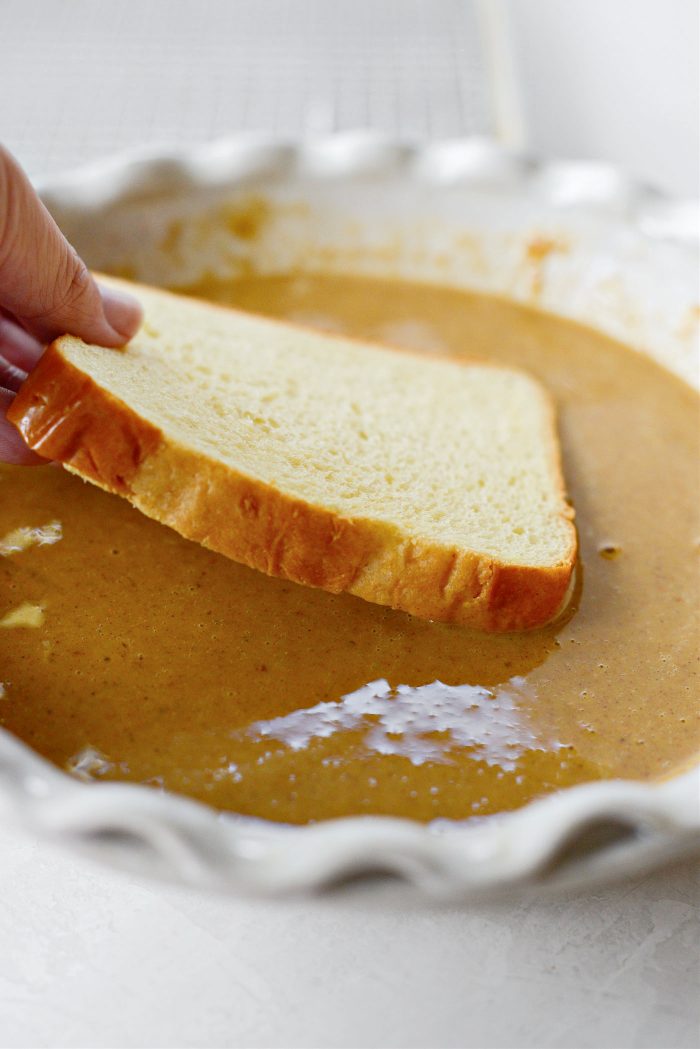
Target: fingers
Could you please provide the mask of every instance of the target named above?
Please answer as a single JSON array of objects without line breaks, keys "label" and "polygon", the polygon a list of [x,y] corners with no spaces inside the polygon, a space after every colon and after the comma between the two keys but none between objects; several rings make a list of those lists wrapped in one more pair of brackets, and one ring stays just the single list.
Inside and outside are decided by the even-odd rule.
[{"label": "fingers", "polygon": [[141,310],[136,302],[112,291],[101,293],[82,261],[65,239],[34,191],[25,175],[7,151],[0,147],[0,305],[14,315],[34,337],[44,344],[64,333],[74,334],[90,342],[112,347],[123,345],[137,330],[141,321]]},{"label": "fingers", "polygon": [[121,346],[135,334],[142,321],[141,307],[133,298],[111,289],[100,289],[36,195],[24,173],[7,151],[0,146],[0,461],[22,464],[37,464],[45,461],[27,448],[17,431],[6,421],[5,412],[17,390],[39,358],[46,343],[66,332],[88,341],[110,347]]},{"label": "fingers", "polygon": [[37,455],[27,447],[17,431],[5,418],[5,413],[11,402],[14,395],[11,391],[0,388],[0,461],[17,465],[37,465],[46,464],[46,460]]},{"label": "fingers", "polygon": [[43,345],[8,317],[0,315],[0,358],[4,357],[6,361],[27,372],[36,364],[43,351]]},{"label": "fingers", "polygon": [[0,357],[0,387],[13,392],[17,392],[27,376],[26,372]]}]

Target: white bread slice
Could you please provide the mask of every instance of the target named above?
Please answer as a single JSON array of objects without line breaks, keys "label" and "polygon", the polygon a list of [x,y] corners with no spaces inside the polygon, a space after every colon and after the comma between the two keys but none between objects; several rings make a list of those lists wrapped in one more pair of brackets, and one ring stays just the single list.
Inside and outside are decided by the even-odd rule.
[{"label": "white bread slice", "polygon": [[525,630],[553,619],[566,599],[576,554],[576,534],[564,492],[553,409],[547,394],[533,378],[510,368],[434,358],[318,332],[140,286],[122,284],[145,306],[144,328],[124,350],[114,352],[65,335],[52,344],[18,394],[8,414],[31,447],[105,489],[125,496],[141,511],[207,547],[267,573],[334,592],[343,591],[429,619],[465,624],[489,631]]}]

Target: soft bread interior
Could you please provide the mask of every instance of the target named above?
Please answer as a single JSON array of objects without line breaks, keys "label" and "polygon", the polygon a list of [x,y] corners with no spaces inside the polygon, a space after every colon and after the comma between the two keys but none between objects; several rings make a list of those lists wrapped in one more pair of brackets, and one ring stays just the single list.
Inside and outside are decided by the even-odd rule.
[{"label": "soft bread interior", "polygon": [[426,541],[467,548],[516,565],[554,566],[570,556],[572,526],[562,511],[562,490],[552,407],[544,389],[530,376],[505,367],[432,359],[307,330],[143,290],[147,323],[125,352],[115,353],[63,338],[61,351],[77,368],[99,378],[99,384],[181,444],[293,496],[348,517],[389,522]]}]

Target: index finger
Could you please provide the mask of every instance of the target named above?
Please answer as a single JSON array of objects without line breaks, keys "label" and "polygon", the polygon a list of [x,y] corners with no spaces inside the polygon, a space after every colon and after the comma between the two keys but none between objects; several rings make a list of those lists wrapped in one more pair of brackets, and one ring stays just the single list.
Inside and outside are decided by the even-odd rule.
[{"label": "index finger", "polygon": [[140,305],[130,297],[111,292],[101,293],[83,262],[63,236],[50,214],[39,199],[24,172],[7,151],[0,146],[0,304],[43,343],[67,332],[91,342],[110,347],[122,346],[138,329],[141,319]]}]

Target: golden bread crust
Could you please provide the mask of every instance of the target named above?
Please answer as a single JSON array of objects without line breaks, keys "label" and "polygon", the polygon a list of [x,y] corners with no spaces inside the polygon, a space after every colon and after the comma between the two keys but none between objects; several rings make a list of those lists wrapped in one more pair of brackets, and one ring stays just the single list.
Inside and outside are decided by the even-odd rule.
[{"label": "golden bread crust", "polygon": [[[343,591],[423,618],[466,625],[489,632],[519,631],[540,626],[552,620],[563,607],[572,577],[576,548],[574,525],[569,555],[560,565],[543,567],[505,564],[489,556],[407,537],[400,529],[372,519],[349,518],[291,496],[175,442],[63,357],[60,338],[50,346],[19,392],[7,414],[29,446],[108,491],[123,495],[141,511],[210,549],[263,572],[336,593]],[[561,477],[560,465],[555,462],[556,476]]]}]

